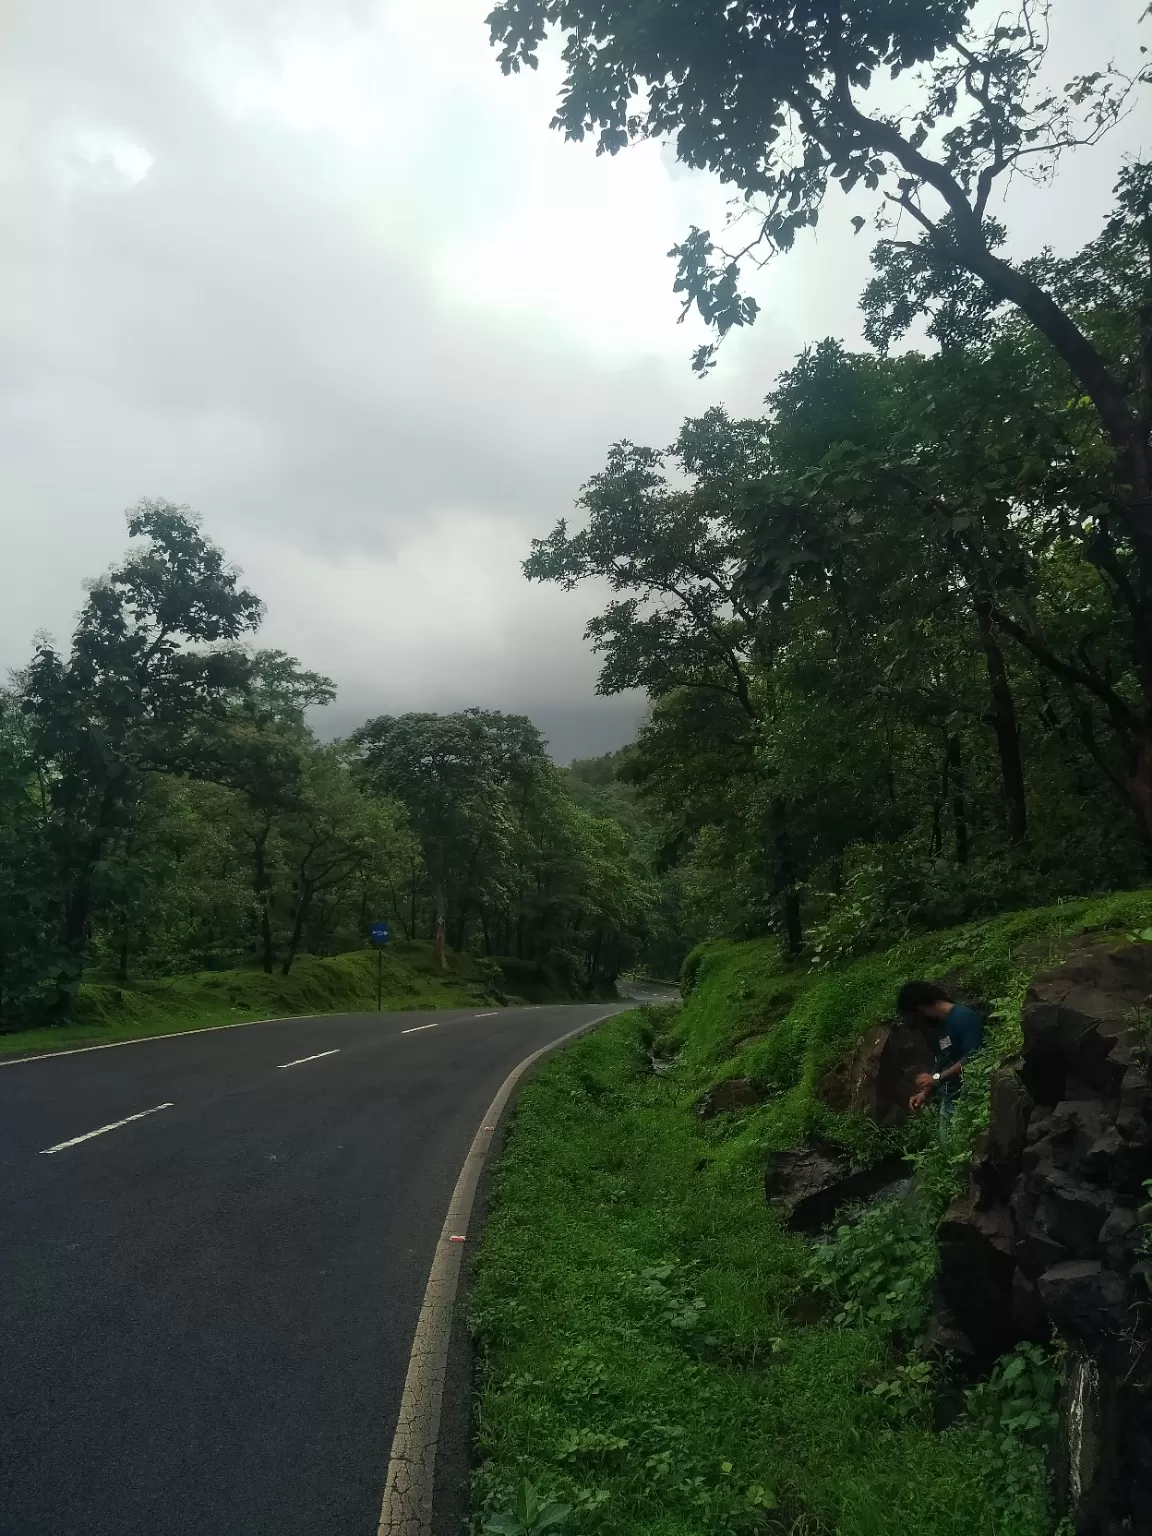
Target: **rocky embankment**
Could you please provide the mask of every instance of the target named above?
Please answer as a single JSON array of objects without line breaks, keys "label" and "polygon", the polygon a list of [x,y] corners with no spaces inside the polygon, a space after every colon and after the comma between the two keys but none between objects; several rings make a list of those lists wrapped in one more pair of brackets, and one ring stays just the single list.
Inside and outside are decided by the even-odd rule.
[{"label": "rocky embankment", "polygon": [[1036,977],[1026,996],[1021,1057],[1002,1065],[992,1078],[989,1122],[976,1144],[969,1190],[948,1212],[941,1226],[938,1330],[979,1365],[1026,1339],[1044,1340],[1056,1333],[1068,1350],[1060,1479],[1080,1536],[1152,1530],[1152,1260],[1146,1250],[1149,1214],[1146,1182],[1152,1178],[1152,1087],[1148,1077],[1149,1007],[1152,996],[1152,944],[1113,949],[1088,945],[1059,966]]},{"label": "rocky embankment", "polygon": [[[1152,945],[1087,944],[1064,963],[1035,977],[1024,1004],[1022,1054],[998,1067],[991,1080],[989,1121],[976,1143],[968,1191],[947,1212],[939,1230],[938,1307],[925,1346],[949,1352],[969,1376],[977,1377],[1020,1341],[1061,1340],[1067,1353],[1057,1490],[1079,1536],[1152,1535],[1152,1257],[1148,1250],[1152,1164],[1152,1097],[1148,1055],[1152,1032]],[[797,1230],[813,1231],[827,1224],[844,1204],[883,1190],[902,1174],[897,1162],[860,1168],[835,1146],[816,1144],[775,1155],[766,1172],[765,1191]],[[915,1032],[880,1025],[820,1083],[821,1097],[835,1108],[866,1113],[881,1125],[902,1119],[916,1072],[927,1064]]]}]

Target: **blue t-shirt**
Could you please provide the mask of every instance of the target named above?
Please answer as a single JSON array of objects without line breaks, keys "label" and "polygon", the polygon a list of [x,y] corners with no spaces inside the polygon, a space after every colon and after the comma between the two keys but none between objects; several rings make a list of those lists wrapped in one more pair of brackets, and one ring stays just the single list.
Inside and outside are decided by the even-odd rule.
[{"label": "blue t-shirt", "polygon": [[[958,1062],[965,1062],[981,1047],[983,1040],[983,1019],[976,1011],[963,1004],[954,1004],[944,1019],[933,1021],[930,1039],[935,1061],[935,1070],[941,1072]],[[961,1087],[960,1077],[955,1077],[938,1084],[938,1091],[949,1098],[957,1093]]]}]

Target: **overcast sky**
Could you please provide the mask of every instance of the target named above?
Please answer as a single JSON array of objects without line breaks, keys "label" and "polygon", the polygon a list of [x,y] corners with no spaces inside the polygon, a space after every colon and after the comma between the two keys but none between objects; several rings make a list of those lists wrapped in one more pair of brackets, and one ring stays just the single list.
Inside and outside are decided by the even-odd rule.
[{"label": "overcast sky", "polygon": [[[548,131],[556,70],[504,80],[487,43],[486,0],[4,0],[0,16],[0,669],[22,663],[39,629],[64,637],[83,598],[82,585],[124,550],[123,509],[146,494],[191,504],[268,605],[262,640],[335,677],[341,692],[322,729],[343,732],[370,713],[480,705],[532,714],[562,760],[615,748],[632,736],[643,701],[595,697],[596,664],[581,635],[597,594],[529,586],[519,571],[531,537],[547,533],[616,438],[668,443],[683,417],[717,403],[754,412],[776,373],[806,343],[827,334],[858,340],[855,297],[869,274],[865,238],[852,239],[849,206],[836,195],[819,233],[759,279],[760,322],[725,348],[709,380],[695,381],[687,363],[699,333],[677,324],[667,249],[693,223],[719,225],[724,194],[652,144],[604,160]],[[1131,118],[1105,146],[1070,159],[1055,188],[1013,191],[1015,249],[1072,248],[1098,229],[1121,156],[1148,138],[1148,118]],[[1143,0],[1056,0],[1059,78],[1129,49]]]}]

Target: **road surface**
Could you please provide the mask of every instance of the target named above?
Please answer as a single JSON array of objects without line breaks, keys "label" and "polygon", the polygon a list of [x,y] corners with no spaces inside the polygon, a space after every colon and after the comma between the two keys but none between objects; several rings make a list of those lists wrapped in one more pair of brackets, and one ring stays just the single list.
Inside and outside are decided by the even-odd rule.
[{"label": "road surface", "polygon": [[485,1110],[509,1070],[533,1050],[614,1009],[601,1005],[323,1017],[201,1032],[0,1067],[0,1536],[375,1536],[390,1443],[425,1281],[454,1182]]}]

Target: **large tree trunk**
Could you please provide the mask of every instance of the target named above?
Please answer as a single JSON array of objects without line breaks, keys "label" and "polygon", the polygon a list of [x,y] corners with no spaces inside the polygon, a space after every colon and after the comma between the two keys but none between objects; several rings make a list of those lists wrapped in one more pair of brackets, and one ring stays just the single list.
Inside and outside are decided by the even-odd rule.
[{"label": "large tree trunk", "polygon": [[281,975],[287,976],[298,951],[302,937],[307,916],[314,893],[314,887],[307,881],[302,880],[296,906],[291,934],[281,969]]},{"label": "large tree trunk", "polygon": [[994,621],[983,604],[976,611],[982,649],[984,653],[992,705],[992,720],[999,756],[1002,792],[1004,801],[1009,839],[1014,843],[1023,842],[1027,834],[1027,802],[1018,725],[1013,697]]}]

